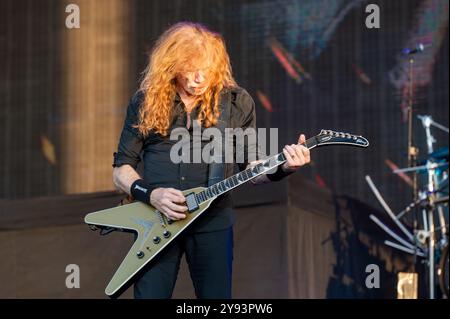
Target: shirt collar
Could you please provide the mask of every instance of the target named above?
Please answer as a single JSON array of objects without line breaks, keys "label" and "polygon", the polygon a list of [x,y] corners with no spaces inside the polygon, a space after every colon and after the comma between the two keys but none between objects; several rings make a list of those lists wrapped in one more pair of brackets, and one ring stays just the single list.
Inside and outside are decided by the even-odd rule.
[{"label": "shirt collar", "polygon": [[174,102],[177,103],[181,102],[181,98],[178,92],[176,92]]}]

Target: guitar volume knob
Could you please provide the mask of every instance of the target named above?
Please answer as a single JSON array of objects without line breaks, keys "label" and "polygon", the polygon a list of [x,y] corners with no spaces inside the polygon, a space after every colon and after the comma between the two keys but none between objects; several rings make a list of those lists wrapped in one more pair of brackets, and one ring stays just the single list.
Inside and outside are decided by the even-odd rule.
[{"label": "guitar volume knob", "polygon": [[145,252],[139,251],[138,250],[137,254],[136,254],[139,259],[143,258],[145,254],[143,253]]}]

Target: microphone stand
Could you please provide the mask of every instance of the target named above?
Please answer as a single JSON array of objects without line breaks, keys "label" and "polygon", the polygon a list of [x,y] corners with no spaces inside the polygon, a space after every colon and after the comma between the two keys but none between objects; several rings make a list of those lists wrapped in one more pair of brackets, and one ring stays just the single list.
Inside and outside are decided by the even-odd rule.
[{"label": "microphone stand", "polygon": [[[408,167],[412,167],[416,166],[417,162],[417,157],[419,152],[418,148],[413,145],[414,141],[413,140],[413,69],[414,59],[410,57],[409,62],[409,95],[407,111],[408,113]],[[413,173],[413,201],[417,200],[418,193],[417,182],[417,173]]]},{"label": "microphone stand", "polygon": [[[413,67],[414,61],[413,57],[409,57],[409,91],[407,111],[408,119],[408,141],[407,150],[408,160],[407,167],[415,167],[417,164],[418,149],[413,144],[413,93]],[[414,271],[417,272],[417,255],[418,247],[417,236],[416,236],[418,228],[418,210],[414,208],[413,221],[414,245],[414,255],[413,259],[414,267]],[[412,192],[413,202],[416,202],[418,199],[417,174],[416,170],[413,174],[413,190]]]}]

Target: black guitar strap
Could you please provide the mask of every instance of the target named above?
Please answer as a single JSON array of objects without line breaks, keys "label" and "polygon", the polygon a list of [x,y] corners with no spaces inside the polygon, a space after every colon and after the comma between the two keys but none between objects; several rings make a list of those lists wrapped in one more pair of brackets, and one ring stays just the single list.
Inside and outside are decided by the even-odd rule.
[{"label": "black guitar strap", "polygon": [[[223,180],[227,175],[227,170],[228,166],[225,162],[225,136],[225,129],[230,128],[231,114],[231,101],[232,91],[227,89],[227,93],[222,94],[219,106],[220,110],[220,114],[218,122],[216,126],[220,131],[222,138],[219,142],[214,139],[212,148],[213,154],[213,159],[209,166],[209,171],[208,186],[212,185]],[[217,148],[217,143],[221,143],[221,147]],[[220,149],[220,153],[215,151]]]}]

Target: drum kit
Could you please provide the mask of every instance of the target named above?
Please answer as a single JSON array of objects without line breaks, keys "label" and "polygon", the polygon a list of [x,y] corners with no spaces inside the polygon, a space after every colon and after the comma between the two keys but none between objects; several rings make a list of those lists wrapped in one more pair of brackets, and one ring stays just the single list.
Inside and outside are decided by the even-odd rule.
[{"label": "drum kit", "polygon": [[[448,146],[434,150],[433,144],[437,142],[432,133],[431,129],[438,129],[449,135],[449,128],[434,121],[430,115],[418,115],[417,117],[421,122],[426,135],[427,155],[418,161],[419,149],[413,145],[414,136],[413,131],[414,72],[413,74],[414,57],[409,56],[408,85],[409,89],[408,100],[408,167],[394,170],[394,174],[401,174],[401,178],[408,174],[413,173],[412,183],[413,189],[412,193],[413,201],[400,213],[394,214],[377,189],[369,176],[366,176],[366,181],[380,203],[403,235],[399,235],[384,224],[375,215],[369,215],[372,220],[392,237],[396,242],[385,240],[385,244],[400,250],[414,255],[414,266],[418,257],[427,265],[427,280],[428,296],[431,300],[436,298],[435,294],[437,290],[436,280],[437,278],[443,298],[449,298],[449,263],[448,246],[449,212],[448,208],[449,196],[449,187],[448,183],[449,173],[449,151]],[[448,136],[444,145],[448,145]]]},{"label": "drum kit", "polygon": [[[385,225],[374,215],[369,216],[373,221],[398,242],[386,240],[384,244],[414,255],[423,260],[427,267],[427,285],[429,298],[434,300],[438,281],[443,298],[449,298],[449,260],[448,249],[449,211],[448,207],[449,197],[449,150],[447,146],[434,150],[433,145],[436,141],[431,133],[431,126],[448,133],[448,128],[434,121],[431,116],[418,116],[425,130],[427,145],[427,156],[419,161],[414,161],[417,165],[410,167],[397,169],[392,172],[396,174],[412,173],[416,184],[413,202],[398,214],[394,214],[382,197],[370,178],[366,175],[366,180],[379,202],[402,232],[404,236],[400,236]],[[407,216],[413,222],[412,231],[406,222]]]}]

